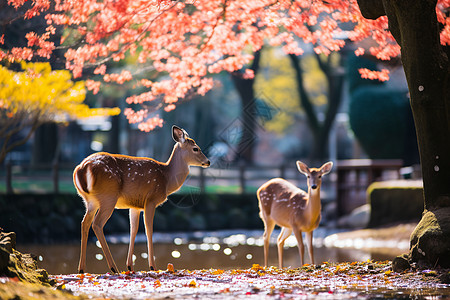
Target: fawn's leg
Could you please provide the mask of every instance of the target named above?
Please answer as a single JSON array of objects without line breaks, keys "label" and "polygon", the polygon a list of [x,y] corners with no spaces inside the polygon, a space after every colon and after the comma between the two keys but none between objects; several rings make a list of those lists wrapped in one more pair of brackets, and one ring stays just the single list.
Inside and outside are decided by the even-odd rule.
[{"label": "fawn's leg", "polygon": [[299,251],[301,263],[302,267],[304,263],[304,246],[303,242],[302,233],[299,229],[295,229],[294,227],[294,233],[297,240]]},{"label": "fawn's leg", "polygon": [[132,271],[133,267],[133,258],[135,239],[138,231],[139,225],[140,210],[136,209],[131,209],[131,207],[129,211],[130,225],[130,240],[128,253],[127,260],[127,267],[129,271]]},{"label": "fawn's leg", "polygon": [[278,252],[279,268],[282,268],[283,266],[283,249],[285,241],[291,234],[292,233],[292,229],[284,227],[283,227],[278,237],[277,242]]},{"label": "fawn's leg", "polygon": [[307,245],[309,254],[311,261],[312,264],[314,264],[314,257],[313,240],[313,231],[310,231],[305,233],[307,240]]},{"label": "fawn's leg", "polygon": [[268,218],[263,218],[264,225],[265,229],[263,237],[264,241],[264,262],[265,266],[269,266],[268,265],[269,247],[270,237],[273,231],[275,226],[275,222],[272,219]]},{"label": "fawn's leg", "polygon": [[151,204],[149,204],[145,207],[144,212],[144,216],[145,228],[147,239],[148,254],[148,258],[149,266],[150,270],[156,270],[155,262],[154,259],[153,244],[152,240],[153,228],[153,221],[156,207]]}]

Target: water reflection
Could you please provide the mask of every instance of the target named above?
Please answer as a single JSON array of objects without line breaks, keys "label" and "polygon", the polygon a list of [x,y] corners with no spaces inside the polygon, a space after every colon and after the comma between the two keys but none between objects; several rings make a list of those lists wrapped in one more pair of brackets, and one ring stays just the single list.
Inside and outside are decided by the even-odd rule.
[{"label": "water reflection", "polygon": [[[263,264],[264,258],[263,251],[262,230],[243,234],[236,232],[188,233],[172,234],[155,234],[154,245],[157,267],[164,270],[168,263],[172,263],[176,269],[201,269],[218,268],[222,269],[239,268],[250,268],[254,263]],[[17,245],[18,250],[24,253],[32,253],[40,259],[39,266],[46,269],[50,274],[70,274],[76,272],[79,258],[79,244],[69,244],[67,245]],[[362,261],[369,259],[380,260],[389,260],[406,251],[400,247],[374,248],[370,250],[333,247],[325,247],[325,237],[331,235],[330,232],[323,232],[319,230],[314,240],[315,248],[315,258],[317,262],[327,261],[331,262]],[[89,243],[87,249],[87,264],[86,271],[90,273],[107,273],[108,268],[101,249],[99,243]],[[113,256],[120,270],[126,270],[126,259],[128,248],[128,238],[124,236],[113,236],[108,239]],[[138,238],[135,248],[134,262],[136,270],[148,270],[148,262],[147,247],[144,234]],[[301,264],[295,239],[292,235],[285,243],[284,266],[297,267]],[[272,236],[269,258],[269,264],[278,266],[276,243],[277,231]],[[310,261],[306,251],[306,264]]]}]

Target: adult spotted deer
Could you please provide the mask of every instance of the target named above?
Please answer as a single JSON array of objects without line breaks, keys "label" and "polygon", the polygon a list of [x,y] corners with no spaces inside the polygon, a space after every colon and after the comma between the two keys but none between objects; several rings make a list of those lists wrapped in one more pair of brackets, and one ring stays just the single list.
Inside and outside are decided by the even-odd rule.
[{"label": "adult spotted deer", "polygon": [[100,243],[109,268],[113,272],[119,272],[110,251],[103,232],[103,228],[115,208],[122,209],[129,209],[130,223],[130,241],[127,259],[127,268],[132,271],[134,243],[138,229],[140,212],[144,212],[145,229],[147,237],[148,249],[148,260],[150,269],[155,268],[152,239],[154,214],[156,207],[165,202],[168,196],[180,188],[189,174],[189,166],[197,166],[208,167],[210,162],[197,145],[194,140],[189,137],[186,131],[176,126],[172,126],[172,136],[176,143],[168,161],[164,163],[150,158],[119,155],[102,152],[93,154],[84,159],[75,169],[73,175],[74,184],[79,194],[84,200],[86,207],[86,213],[81,224],[81,251],[78,269],[80,273],[84,272],[86,264],[86,249],[89,229],[91,225]]},{"label": "adult spotted deer", "polygon": [[307,238],[309,254],[312,264],[314,264],[313,247],[312,243],[313,235],[313,231],[318,227],[321,217],[321,209],[320,192],[322,176],[330,172],[333,166],[332,162],[325,163],[321,168],[310,168],[304,163],[297,161],[297,167],[300,172],[307,176],[308,192],[303,191],[291,183],[281,178],[274,178],[263,184],[257,191],[257,197],[259,201],[260,216],[264,223],[265,229],[263,237],[264,239],[264,260],[266,267],[268,263],[269,240],[276,224],[282,228],[277,240],[278,251],[279,267],[282,268],[283,262],[283,248],[285,240],[290,236],[293,231],[297,240],[301,262],[302,266],[304,263],[304,248],[302,236],[302,232],[305,232]]}]

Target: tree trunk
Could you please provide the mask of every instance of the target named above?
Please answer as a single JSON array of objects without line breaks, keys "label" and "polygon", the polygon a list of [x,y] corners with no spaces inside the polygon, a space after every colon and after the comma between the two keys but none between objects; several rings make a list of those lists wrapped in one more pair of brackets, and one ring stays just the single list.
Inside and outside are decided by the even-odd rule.
[{"label": "tree trunk", "polygon": [[33,167],[37,167],[41,166],[46,165],[50,166],[54,159],[57,148],[58,142],[58,128],[56,123],[46,123],[42,125],[35,131],[34,138],[31,163]]},{"label": "tree trunk", "polygon": [[238,71],[236,72],[232,72],[231,75],[234,84],[240,96],[242,109],[241,116],[242,126],[240,139],[237,152],[238,159],[248,163],[253,163],[253,156],[256,139],[256,127],[257,123],[256,106],[254,90],[254,83],[256,75],[259,69],[260,54],[260,50],[254,53],[254,59],[250,69],[253,70],[255,77],[251,78],[244,78],[242,73]]},{"label": "tree trunk", "polygon": [[[424,191],[424,213],[420,222],[411,236],[411,244],[409,258],[413,261],[425,266],[434,267],[450,267],[450,94],[450,67],[446,50],[440,45],[439,27],[436,14],[436,0],[421,0],[413,1],[391,0],[382,0],[384,12],[379,9],[379,5],[372,5],[374,1],[364,0],[358,0],[362,13],[366,17],[374,18],[386,14],[388,18],[390,30],[401,47],[402,60],[410,93],[412,110],[416,129],[423,177]],[[369,12],[364,10],[366,6],[373,8]]]},{"label": "tree trunk", "polygon": [[312,152],[310,155],[310,160],[318,163],[323,162],[328,156],[329,135],[341,102],[342,96],[342,89],[343,73],[339,73],[339,68],[333,67],[330,60],[331,56],[329,56],[327,62],[323,62],[320,57],[316,55],[317,60],[320,68],[326,77],[328,85],[328,99],[327,108],[324,121],[320,122],[318,118],[313,105],[304,85],[303,75],[303,71],[301,67],[301,58],[293,54],[290,54],[289,56],[296,75],[298,94],[299,92],[299,101],[304,110],[308,124],[313,137],[313,143]]}]

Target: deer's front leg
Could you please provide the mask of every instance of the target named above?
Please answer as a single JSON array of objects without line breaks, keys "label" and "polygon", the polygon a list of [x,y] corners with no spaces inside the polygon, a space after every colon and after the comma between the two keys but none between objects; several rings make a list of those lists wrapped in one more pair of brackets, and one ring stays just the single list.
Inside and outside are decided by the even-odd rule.
[{"label": "deer's front leg", "polygon": [[150,203],[145,207],[144,211],[144,215],[145,229],[147,238],[148,254],[148,258],[149,266],[150,270],[156,270],[154,259],[153,244],[152,240],[153,228],[153,221],[156,207],[152,204]]},{"label": "deer's front leg", "polygon": [[283,250],[284,244],[286,239],[291,235],[292,231],[290,228],[283,227],[280,234],[279,234],[277,242],[278,250],[278,256],[279,264],[279,268],[282,268],[283,266]]},{"label": "deer's front leg", "polygon": [[300,257],[302,267],[304,263],[304,247],[303,242],[302,233],[299,229],[295,228],[293,229],[298,245]]},{"label": "deer's front leg", "polygon": [[128,253],[127,262],[127,267],[129,271],[132,271],[133,267],[133,258],[135,239],[138,231],[139,225],[140,210],[130,208],[129,212],[130,224],[130,240]]},{"label": "deer's front leg", "polygon": [[313,231],[309,232],[306,232],[305,234],[307,238],[307,245],[309,254],[311,261],[312,264],[314,264],[314,257],[313,240]]}]

